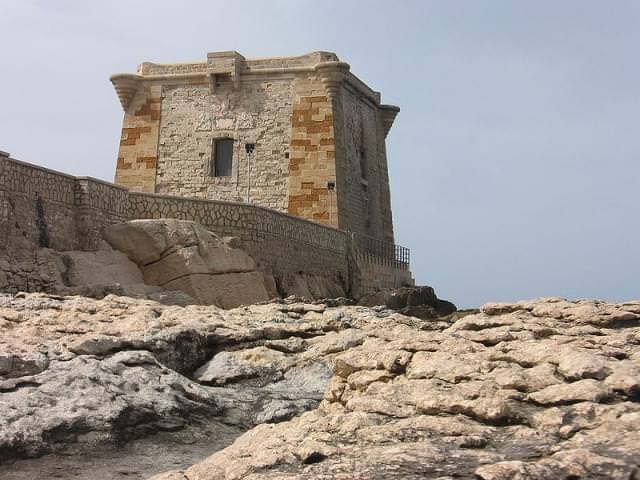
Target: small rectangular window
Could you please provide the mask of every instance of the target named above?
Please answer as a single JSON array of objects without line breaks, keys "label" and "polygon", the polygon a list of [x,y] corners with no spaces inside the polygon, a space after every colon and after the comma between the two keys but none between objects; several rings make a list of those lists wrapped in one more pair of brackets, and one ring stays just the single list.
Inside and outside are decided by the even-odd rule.
[{"label": "small rectangular window", "polygon": [[223,177],[232,175],[233,142],[233,139],[228,138],[216,139],[214,145],[214,153],[212,173],[214,177]]}]

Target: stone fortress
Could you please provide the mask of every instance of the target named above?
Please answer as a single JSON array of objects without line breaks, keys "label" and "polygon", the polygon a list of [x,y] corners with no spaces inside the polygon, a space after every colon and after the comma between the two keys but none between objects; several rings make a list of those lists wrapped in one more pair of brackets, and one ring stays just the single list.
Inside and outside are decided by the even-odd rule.
[{"label": "stone fortress", "polygon": [[[250,60],[235,52],[208,53],[206,62],[165,65],[143,63],[136,74],[119,74],[111,77],[125,112],[115,182],[131,190],[210,199],[253,203],[345,230],[393,242],[393,233],[385,139],[399,108],[380,103],[380,94],[372,90],[349,71],[349,66],[331,52],[317,52],[299,57]],[[222,173],[219,157],[230,153],[230,168]],[[220,145],[231,139],[230,152],[221,152]]]},{"label": "stone fortress", "polygon": [[[255,260],[258,270],[271,278],[279,295],[302,294],[313,297],[339,293],[355,298],[382,289],[412,284],[408,250],[394,243],[385,139],[400,108],[380,103],[380,96],[350,72],[350,67],[331,52],[316,52],[298,57],[246,59],[237,52],[209,53],[205,62],[164,65],[143,62],[136,74],[117,74],[110,77],[125,112],[114,184],[87,177],[73,177],[12,159],[8,154],[0,154],[0,197],[3,215],[0,221],[0,247],[8,259],[34,246],[57,251],[95,251],[100,249],[105,227],[130,220],[169,218],[194,221],[220,236],[236,237],[241,248]],[[17,269],[3,263],[0,287],[10,291],[48,289],[36,259],[33,266]]]}]

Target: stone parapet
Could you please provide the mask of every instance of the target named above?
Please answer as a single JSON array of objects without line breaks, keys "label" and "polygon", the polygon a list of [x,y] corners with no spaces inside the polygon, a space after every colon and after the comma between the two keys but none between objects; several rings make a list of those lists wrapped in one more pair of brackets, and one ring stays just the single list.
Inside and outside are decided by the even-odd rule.
[{"label": "stone parapet", "polygon": [[236,84],[242,75],[294,73],[293,74],[317,72],[323,79],[327,86],[327,94],[331,97],[336,93],[343,82],[348,83],[376,106],[388,107],[381,104],[381,94],[371,88],[349,70],[349,64],[340,61],[334,52],[319,51],[300,56],[288,57],[272,57],[249,59],[234,51],[227,52],[209,52],[205,62],[189,62],[170,64],[159,64],[151,62],[144,62],[138,68],[136,74],[120,73],[112,75],[110,79],[113,84],[125,110],[137,90],[144,82],[159,81],[200,81],[204,82],[212,75],[229,74]]},{"label": "stone parapet", "polygon": [[257,234],[267,234],[281,237],[316,247],[327,249],[340,254],[345,254],[347,249],[347,240],[345,232],[267,208],[252,204],[188,198],[164,195],[129,192],[129,219],[158,218],[175,218],[195,221],[215,231],[230,231],[229,229],[247,230]]}]

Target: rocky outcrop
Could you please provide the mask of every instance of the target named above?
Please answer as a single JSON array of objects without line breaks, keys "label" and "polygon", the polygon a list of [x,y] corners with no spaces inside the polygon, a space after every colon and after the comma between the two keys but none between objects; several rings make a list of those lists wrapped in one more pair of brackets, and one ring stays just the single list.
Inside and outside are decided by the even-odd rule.
[{"label": "rocky outcrop", "polygon": [[126,254],[128,258],[139,266],[147,284],[161,286],[167,289],[183,291],[202,304],[213,304],[225,308],[229,308],[264,301],[277,296],[272,279],[265,279],[265,275],[257,271],[255,261],[242,250],[231,246],[230,241],[222,239],[195,222],[169,219],[136,220],[107,227],[103,234],[106,241],[114,248]]},{"label": "rocky outcrop", "polygon": [[264,301],[278,296],[274,278],[257,270],[254,260],[239,247],[234,238],[220,238],[200,225],[190,221],[167,219],[153,220],[138,220],[110,226],[103,231],[106,242],[102,241],[97,251],[58,251],[46,248],[38,248],[26,242],[9,251],[0,252],[0,291],[15,293],[20,291],[52,293],[62,295],[81,295],[99,298],[112,294],[151,299],[171,304],[185,305],[194,303],[211,304],[227,308]]},{"label": "rocky outcrop", "polygon": [[404,287],[393,289],[386,289],[370,293],[359,299],[358,303],[362,305],[371,306],[383,305],[391,309],[399,312],[405,315],[417,317],[425,320],[429,320],[447,316],[456,312],[457,308],[453,303],[438,298],[433,288],[428,286],[418,286],[416,287]]},{"label": "rocky outcrop", "polygon": [[349,317],[322,304],[276,303],[225,310],[212,306],[171,306],[152,301],[110,295],[101,300],[40,294],[0,295],[0,460],[37,456],[66,449],[73,445],[90,449],[99,444],[121,444],[130,439],[166,431],[207,428],[211,421],[217,420],[244,430],[257,424],[286,420],[318,405],[332,376],[331,359],[344,350],[362,342],[365,334],[341,327],[348,325]]},{"label": "rocky outcrop", "polygon": [[100,300],[34,294],[0,297],[0,454],[5,459],[129,442],[154,434],[194,432],[224,423],[246,432],[231,445],[197,464],[154,477],[163,480],[326,478],[478,478],[483,479],[636,478],[640,461],[640,302],[613,304],[585,300],[574,302],[553,298],[510,304],[488,304],[479,312],[451,322],[426,322],[385,308],[303,303],[295,300],[224,310],[211,306],[170,306],[151,301],[112,296]]},{"label": "rocky outcrop", "polygon": [[570,302],[554,298],[528,302],[486,305],[481,313],[467,316],[442,331],[421,331],[409,317],[369,314],[350,323],[367,337],[333,359],[334,374],[320,407],[288,422],[259,425],[236,440],[234,444],[189,469],[156,476],[154,480],[378,478],[477,478],[485,480],[517,479],[599,478],[628,479],[639,476],[640,448],[640,302],[615,305],[591,301]]},{"label": "rocky outcrop", "polygon": [[102,242],[98,250],[89,252],[79,251],[58,251],[46,248],[35,248],[27,244],[10,252],[0,252],[0,261],[0,290],[15,294],[20,291],[38,291],[62,295],[80,295],[101,298],[109,294],[113,294],[152,299],[172,304],[186,305],[197,301],[183,292],[146,284],[139,268],[121,252],[112,249],[106,242]]}]

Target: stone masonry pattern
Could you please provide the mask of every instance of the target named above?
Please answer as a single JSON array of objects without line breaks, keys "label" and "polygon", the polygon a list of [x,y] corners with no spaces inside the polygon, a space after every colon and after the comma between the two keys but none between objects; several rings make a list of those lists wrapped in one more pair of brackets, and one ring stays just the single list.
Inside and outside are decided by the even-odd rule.
[{"label": "stone masonry pattern", "polygon": [[156,172],[158,157],[158,142],[160,111],[160,85],[146,86],[139,91],[124,117],[119,152],[116,169],[116,183],[134,191],[155,192]]},{"label": "stone masonry pattern", "polygon": [[[346,232],[281,212],[251,204],[188,198],[129,191],[122,187],[88,177],[74,177],[6,157],[0,155],[0,252],[17,261],[19,256],[26,254],[37,267],[41,253],[37,247],[50,248],[61,251],[74,250],[94,251],[99,247],[102,229],[109,225],[135,219],[172,218],[196,221],[219,235],[238,237],[243,249],[255,259],[261,271],[282,279],[297,274],[318,275],[348,287],[356,280],[361,291],[380,286],[380,278],[387,278],[395,282],[410,280],[409,272],[394,265],[377,265],[374,272],[354,256],[350,235]],[[39,281],[34,272],[13,272],[10,265],[0,264],[0,275],[6,271],[15,278],[7,282],[29,291],[46,290],[46,280]]]},{"label": "stone masonry pattern", "polygon": [[312,220],[338,227],[337,207],[333,195],[334,191],[328,189],[329,182],[335,183],[336,174],[335,163],[335,147],[333,129],[333,111],[331,101],[324,93],[322,85],[319,79],[313,77],[298,80],[296,86],[297,95],[291,122],[292,137],[290,142],[291,148],[291,155],[289,163],[289,186],[288,213]]},{"label": "stone masonry pattern", "polygon": [[342,160],[338,165],[342,182],[341,189],[341,212],[343,216],[343,223],[349,225],[352,231],[391,241],[393,237],[386,157],[384,142],[384,136],[380,130],[376,106],[351,87],[342,87],[339,108],[341,115],[337,127],[341,134]]},{"label": "stone masonry pattern", "polygon": [[[117,74],[111,78],[125,110],[120,151],[117,164],[116,183],[135,191],[235,202],[250,202],[338,228],[393,242],[385,137],[396,114],[384,116],[380,112],[398,108],[380,104],[380,94],[372,90],[349,71],[349,67],[332,52],[317,52],[297,57],[246,59],[237,52],[215,52],[207,54],[207,61],[171,65],[143,63],[136,74]],[[215,141],[224,138],[234,140],[231,176],[215,177]],[[246,148],[247,144],[256,146],[251,153]]]},{"label": "stone masonry pattern", "polygon": [[[241,91],[234,91],[230,81],[221,81],[217,84],[215,94],[211,94],[209,84],[191,85],[168,85],[163,87],[162,117],[160,127],[159,155],[155,192],[190,197],[218,200],[247,201],[278,210],[285,211],[288,184],[286,172],[290,122],[292,81],[288,79],[272,79],[252,78],[243,82]],[[213,152],[215,139],[230,138],[234,140],[232,176],[226,177],[211,176],[214,166]],[[255,144],[256,148],[250,159],[245,149],[247,143]]]}]

